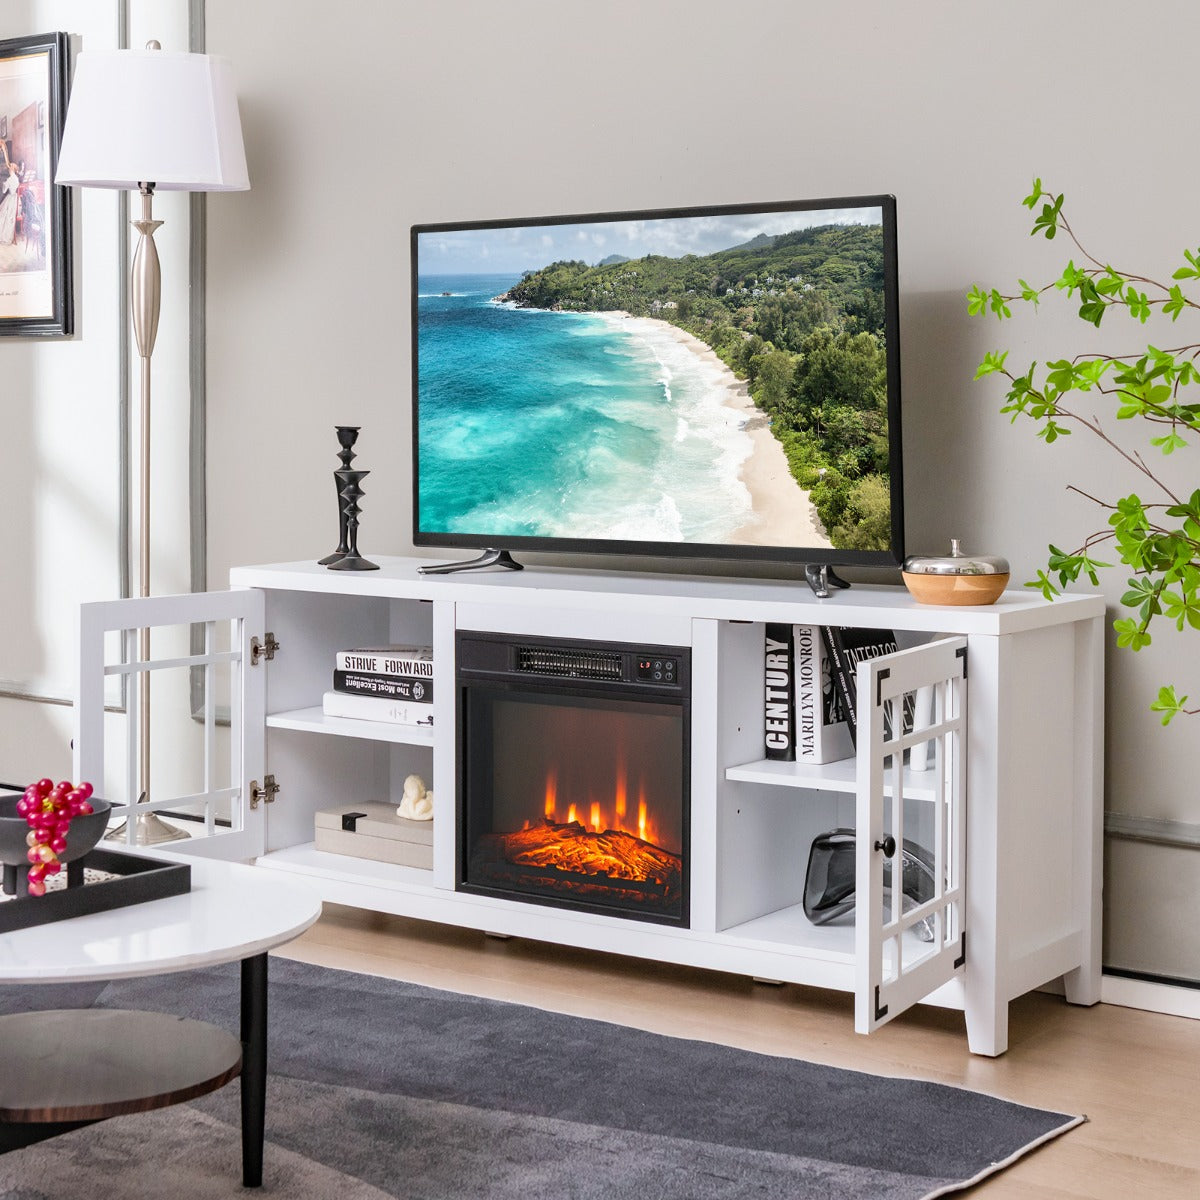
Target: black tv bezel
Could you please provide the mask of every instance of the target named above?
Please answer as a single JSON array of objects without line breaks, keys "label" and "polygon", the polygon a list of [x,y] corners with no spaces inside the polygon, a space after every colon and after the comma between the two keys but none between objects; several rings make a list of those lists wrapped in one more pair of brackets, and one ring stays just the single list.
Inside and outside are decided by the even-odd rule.
[{"label": "black tv bezel", "polygon": [[[781,563],[897,567],[905,555],[901,419],[898,266],[895,197],[892,193],[750,204],[732,204],[414,224],[410,229],[412,539],[414,547],[497,549],[538,553],[646,557],[752,563]],[[883,238],[886,361],[891,533],[890,549],[867,551],[832,548],[505,535],[431,532],[420,529],[419,335],[418,238],[425,234],[522,227],[702,217],[777,212],[873,207],[881,209]]]}]

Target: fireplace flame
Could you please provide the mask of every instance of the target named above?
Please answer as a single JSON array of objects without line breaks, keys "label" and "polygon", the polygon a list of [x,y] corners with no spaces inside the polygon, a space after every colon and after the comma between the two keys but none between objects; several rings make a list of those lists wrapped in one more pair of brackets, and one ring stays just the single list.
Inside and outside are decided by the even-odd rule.
[{"label": "fireplace flame", "polygon": [[[591,798],[586,801],[572,802],[567,806],[565,818],[558,814],[557,771],[554,767],[548,769],[544,787],[544,815],[547,822],[553,824],[576,824],[595,833],[608,831],[626,833],[650,844],[661,845],[661,831],[651,815],[643,786],[639,783],[637,790],[636,821],[630,821],[628,812],[629,801],[625,770],[623,764],[618,771],[613,797],[609,803]],[[581,810],[588,812],[586,822],[580,815]],[[524,828],[530,828],[527,821]]]}]

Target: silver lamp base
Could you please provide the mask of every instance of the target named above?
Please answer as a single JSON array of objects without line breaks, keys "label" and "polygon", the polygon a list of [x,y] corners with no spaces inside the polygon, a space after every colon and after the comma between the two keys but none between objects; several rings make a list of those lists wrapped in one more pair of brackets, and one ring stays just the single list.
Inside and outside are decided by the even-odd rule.
[{"label": "silver lamp base", "polygon": [[[134,819],[134,829],[133,844],[140,846],[147,846],[185,839],[189,836],[186,832],[166,823],[153,812],[139,813]],[[127,821],[105,834],[105,839],[120,842],[127,842]]]}]

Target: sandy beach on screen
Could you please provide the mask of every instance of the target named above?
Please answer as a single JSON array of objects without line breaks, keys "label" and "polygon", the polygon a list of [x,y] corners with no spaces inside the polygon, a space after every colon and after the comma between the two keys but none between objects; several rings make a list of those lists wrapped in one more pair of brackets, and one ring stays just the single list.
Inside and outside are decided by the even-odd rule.
[{"label": "sandy beach on screen", "polygon": [[754,519],[733,533],[731,540],[741,544],[831,548],[831,543],[820,522],[808,491],[800,487],[791,474],[782,446],[772,433],[766,415],[760,411],[749,394],[746,382],[739,379],[705,342],[668,321],[606,312],[607,317],[622,318],[621,324],[635,332],[640,328],[655,335],[666,333],[702,360],[719,368],[722,382],[722,404],[736,412],[739,426],[752,438],[752,452],[742,466],[741,477],[751,496]]}]

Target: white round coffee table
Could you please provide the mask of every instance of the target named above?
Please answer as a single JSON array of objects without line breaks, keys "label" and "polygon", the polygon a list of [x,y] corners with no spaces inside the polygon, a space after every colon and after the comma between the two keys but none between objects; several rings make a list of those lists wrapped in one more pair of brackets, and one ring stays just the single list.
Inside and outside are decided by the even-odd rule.
[{"label": "white round coffee table", "polygon": [[215,1090],[241,1072],[243,1185],[261,1185],[265,1115],[267,1004],[267,951],[296,937],[319,918],[322,901],[302,883],[246,866],[190,858],[191,890],[186,894],[0,934],[0,985],[99,981],[164,974],[233,961],[241,961],[241,1040],[204,1022],[163,1019],[159,1015],[103,1009],[22,1013],[0,1018],[0,1153],[103,1118],[160,1107]]}]

